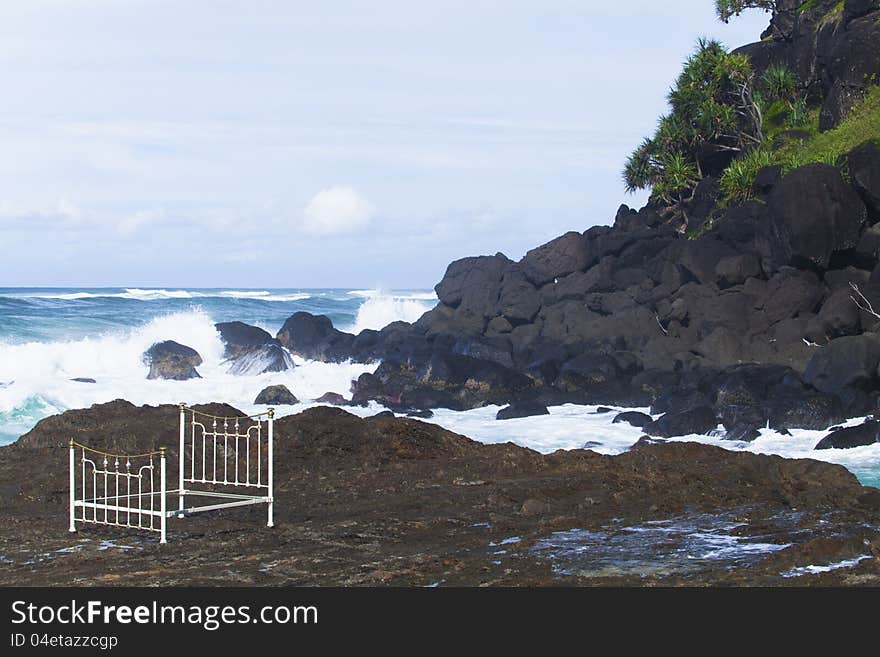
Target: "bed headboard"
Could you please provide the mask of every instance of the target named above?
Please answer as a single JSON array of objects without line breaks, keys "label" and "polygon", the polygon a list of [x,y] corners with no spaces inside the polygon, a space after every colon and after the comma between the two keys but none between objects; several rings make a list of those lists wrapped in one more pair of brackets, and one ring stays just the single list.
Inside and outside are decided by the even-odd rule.
[{"label": "bed headboard", "polygon": [[225,417],[208,414],[180,404],[180,436],[179,473],[181,488],[186,484],[205,484],[265,489],[271,489],[274,409],[253,416]]}]

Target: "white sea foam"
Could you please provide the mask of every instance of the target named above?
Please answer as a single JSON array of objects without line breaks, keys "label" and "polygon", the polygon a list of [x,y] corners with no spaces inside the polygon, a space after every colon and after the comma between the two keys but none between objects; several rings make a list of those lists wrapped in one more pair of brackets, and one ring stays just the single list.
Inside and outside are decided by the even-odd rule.
[{"label": "white sea foam", "polygon": [[407,294],[387,293],[375,290],[350,291],[349,295],[366,297],[359,309],[355,321],[351,326],[341,328],[346,331],[356,334],[365,329],[380,329],[395,321],[414,322],[437,303],[436,295],[421,293]]},{"label": "white sea foam", "polygon": [[365,290],[352,290],[347,292],[347,295],[353,296],[370,298],[380,296],[392,296],[397,299],[406,299],[432,301],[436,303],[437,299],[435,292],[417,291],[408,292],[404,291],[396,291],[392,293],[385,292],[379,289],[367,289]]},{"label": "white sea foam", "polygon": [[306,293],[274,294],[268,291],[221,291],[218,296],[242,299],[253,299],[263,301],[268,301],[285,302],[303,300],[311,298],[312,294]]},{"label": "white sea foam", "polygon": [[862,561],[866,559],[870,559],[872,555],[866,555],[830,564],[824,565],[811,565],[800,567],[796,567],[782,573],[782,577],[790,578],[791,577],[797,577],[805,575],[822,573],[845,568],[853,567],[857,565]]},{"label": "white sea foam", "polygon": [[65,300],[114,298],[141,301],[155,301],[181,299],[196,299],[216,297],[225,298],[250,299],[264,301],[287,302],[307,299],[311,297],[310,293],[301,292],[280,294],[264,290],[238,290],[204,291],[153,289],[128,288],[121,292],[105,291],[86,291],[63,293],[54,293],[32,292],[24,295],[20,293],[8,294],[2,296]]},{"label": "white sea foam", "polygon": [[[253,401],[259,391],[267,385],[284,384],[300,399],[307,402],[329,391],[349,396],[351,382],[364,372],[373,372],[376,366],[350,363],[333,364],[305,361],[294,357],[296,368],[291,371],[250,376],[238,376],[228,373],[229,364],[223,360],[223,345],[210,316],[201,309],[158,317],[137,329],[112,333],[78,341],[16,344],[0,344],[0,380],[8,384],[0,389],[0,443],[12,441],[31,427],[38,419],[67,409],[80,408],[121,398],[137,404],[228,402],[246,411],[254,410]],[[147,380],[148,366],[142,362],[142,354],[153,344],[164,340],[173,340],[196,349],[205,361],[197,369],[203,378],[184,381]],[[78,377],[93,378],[97,383],[82,383],[69,380]],[[289,412],[298,412],[307,405],[285,408]]]}]

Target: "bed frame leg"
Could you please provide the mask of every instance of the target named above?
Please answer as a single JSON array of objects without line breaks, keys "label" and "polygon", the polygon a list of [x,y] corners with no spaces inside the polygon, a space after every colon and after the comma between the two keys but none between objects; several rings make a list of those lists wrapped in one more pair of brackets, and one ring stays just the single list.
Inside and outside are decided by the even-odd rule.
[{"label": "bed frame leg", "polygon": [[179,428],[179,479],[178,484],[180,491],[178,501],[178,518],[183,518],[184,514],[185,502],[184,497],[185,493],[184,472],[185,429],[186,419],[186,406],[182,402],[179,406],[180,415]]},{"label": "bed frame leg", "polygon": [[160,544],[167,544],[166,531],[166,507],[167,503],[166,498],[166,456],[165,447],[160,447],[160,492]]},{"label": "bed frame leg", "polygon": [[70,488],[69,497],[69,532],[76,533],[75,518],[75,450],[74,441],[71,439],[69,446],[69,484]]},{"label": "bed frame leg", "polygon": [[274,431],[274,408],[268,408],[268,415],[268,496],[269,500],[268,505],[268,510],[267,527],[274,527],[274,519],[273,515],[274,507],[273,474],[273,453]]}]

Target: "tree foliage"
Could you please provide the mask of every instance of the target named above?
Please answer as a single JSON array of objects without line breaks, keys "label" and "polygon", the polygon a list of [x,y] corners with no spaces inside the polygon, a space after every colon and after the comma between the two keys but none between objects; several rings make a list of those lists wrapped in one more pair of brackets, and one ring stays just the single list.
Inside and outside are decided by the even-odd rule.
[{"label": "tree foliage", "polygon": [[732,18],[740,15],[745,9],[756,8],[771,12],[777,9],[778,0],[716,0],[716,12],[719,19],[727,24]]},{"label": "tree foliage", "polygon": [[679,208],[705,174],[719,171],[707,171],[710,162],[726,161],[761,146],[764,140],[763,111],[771,103],[779,101],[792,102],[798,82],[787,69],[772,68],[757,80],[747,56],[729,53],[717,40],[699,40],[696,51],[689,57],[668,96],[670,112],[660,119],[655,134],[644,141],[628,158],[622,175],[627,191],[651,188],[653,200]]}]

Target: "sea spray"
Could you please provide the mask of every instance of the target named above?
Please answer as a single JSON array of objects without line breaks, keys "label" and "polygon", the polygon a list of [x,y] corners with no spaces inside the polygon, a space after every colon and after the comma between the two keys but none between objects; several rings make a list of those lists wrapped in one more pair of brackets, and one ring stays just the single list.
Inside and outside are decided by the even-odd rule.
[{"label": "sea spray", "polygon": [[416,293],[404,295],[386,293],[375,290],[353,291],[349,294],[366,297],[358,312],[354,324],[349,327],[340,327],[344,330],[356,334],[365,329],[378,330],[395,321],[415,322],[436,304],[436,296]]},{"label": "sea spray", "polygon": [[[365,372],[373,372],[378,364],[320,363],[294,358],[295,369],[289,371],[252,376],[237,376],[228,372],[229,364],[223,358],[224,346],[210,316],[202,310],[194,310],[157,317],[134,329],[109,331],[103,335],[73,341],[0,344],[0,381],[6,384],[0,388],[0,444],[11,442],[47,415],[122,398],[135,404],[198,403],[225,401],[243,408],[251,405],[261,389],[267,385],[284,384],[301,400],[308,401],[330,391],[349,396],[352,381]],[[197,368],[202,378],[184,381],[146,380],[148,369],[142,359],[143,353],[153,344],[168,338],[198,350],[204,362]],[[93,379],[95,383],[74,381],[75,377]]]}]

